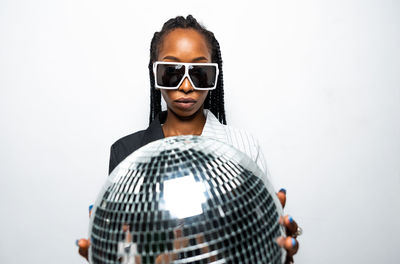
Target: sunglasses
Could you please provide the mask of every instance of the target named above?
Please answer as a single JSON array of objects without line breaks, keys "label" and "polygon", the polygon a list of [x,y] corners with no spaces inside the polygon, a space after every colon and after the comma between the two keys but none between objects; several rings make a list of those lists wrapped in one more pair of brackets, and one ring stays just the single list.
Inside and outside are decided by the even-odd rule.
[{"label": "sunglasses", "polygon": [[217,63],[190,63],[170,62],[166,62],[158,61],[153,63],[153,70],[155,78],[155,87],[161,89],[178,89],[186,77],[187,77],[191,84],[194,89],[201,90],[212,90],[216,88],[217,80],[219,72],[218,65]]}]

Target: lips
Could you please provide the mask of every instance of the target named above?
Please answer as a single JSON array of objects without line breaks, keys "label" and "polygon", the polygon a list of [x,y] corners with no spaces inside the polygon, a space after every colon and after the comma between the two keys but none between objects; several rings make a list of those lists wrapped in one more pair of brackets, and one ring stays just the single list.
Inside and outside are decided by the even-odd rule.
[{"label": "lips", "polygon": [[174,100],[175,105],[182,110],[189,110],[194,106],[197,101],[191,98],[180,98],[176,100]]},{"label": "lips", "polygon": [[175,101],[175,102],[180,103],[196,103],[197,101],[191,98],[180,98],[176,100]]}]

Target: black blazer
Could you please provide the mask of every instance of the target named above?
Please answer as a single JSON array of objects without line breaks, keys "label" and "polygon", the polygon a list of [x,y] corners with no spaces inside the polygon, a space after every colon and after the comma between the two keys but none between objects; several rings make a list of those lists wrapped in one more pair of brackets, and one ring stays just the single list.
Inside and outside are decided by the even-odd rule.
[{"label": "black blazer", "polygon": [[156,140],[161,139],[165,137],[162,130],[161,124],[165,122],[167,114],[167,110],[158,114],[147,129],[139,131],[121,138],[114,143],[111,147],[110,153],[109,172],[110,174],[116,166],[128,156],[135,151],[141,147],[147,144]]}]

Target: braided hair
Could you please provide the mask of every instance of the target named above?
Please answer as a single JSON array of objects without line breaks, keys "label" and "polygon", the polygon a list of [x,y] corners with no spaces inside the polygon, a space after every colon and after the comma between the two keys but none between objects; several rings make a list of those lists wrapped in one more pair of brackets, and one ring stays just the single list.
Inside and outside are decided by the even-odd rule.
[{"label": "braided hair", "polygon": [[205,38],[211,50],[211,54],[212,62],[218,64],[219,72],[216,88],[214,90],[210,90],[204,102],[204,108],[209,109],[218,119],[222,124],[226,124],[224,104],[223,77],[221,52],[219,44],[214,35],[211,31],[209,31],[196,20],[192,15],[188,15],[185,19],[182,15],[175,18],[169,19],[163,26],[160,32],[155,32],[151,42],[150,53],[150,61],[148,66],[150,78],[150,86],[151,92],[150,101],[151,105],[149,122],[151,123],[159,112],[161,112],[161,92],[155,88],[155,82],[153,72],[153,63],[157,61],[160,45],[167,34],[177,28],[188,29],[193,29],[202,34]]}]

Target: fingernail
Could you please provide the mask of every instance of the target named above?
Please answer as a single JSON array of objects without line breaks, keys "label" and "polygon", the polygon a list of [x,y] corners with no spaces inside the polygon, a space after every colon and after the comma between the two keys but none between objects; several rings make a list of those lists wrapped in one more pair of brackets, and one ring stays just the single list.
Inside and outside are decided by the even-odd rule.
[{"label": "fingernail", "polygon": [[278,191],[283,193],[286,194],[286,189],[282,188]]},{"label": "fingernail", "polygon": [[79,247],[79,240],[77,239],[75,243],[77,247],[78,245]]},{"label": "fingernail", "polygon": [[92,209],[93,207],[93,204],[89,205],[89,213]]},{"label": "fingernail", "polygon": [[293,223],[293,219],[290,215],[288,219],[290,223]]},{"label": "fingernail", "polygon": [[290,239],[292,240],[292,247],[294,248],[296,244],[296,240],[294,238]]}]

